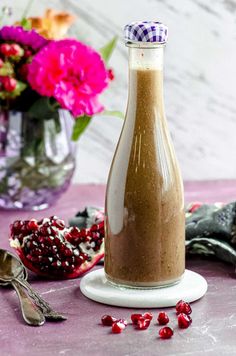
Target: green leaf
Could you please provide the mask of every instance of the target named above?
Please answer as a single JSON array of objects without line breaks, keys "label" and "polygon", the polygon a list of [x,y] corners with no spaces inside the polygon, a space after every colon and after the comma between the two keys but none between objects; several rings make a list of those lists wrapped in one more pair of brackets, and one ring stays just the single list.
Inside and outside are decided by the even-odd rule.
[{"label": "green leaf", "polygon": [[0,76],[11,76],[14,72],[14,70],[12,64],[9,62],[4,62],[3,66],[0,69]]},{"label": "green leaf", "polygon": [[125,118],[123,113],[119,111],[113,110],[104,110],[100,115],[112,116],[117,117],[123,119]]},{"label": "green leaf", "polygon": [[116,35],[112,40],[108,42],[105,46],[100,49],[99,51],[102,57],[106,64],[109,60],[115,47],[116,47],[118,37]]},{"label": "green leaf", "polygon": [[13,93],[18,96],[19,95],[20,95],[22,91],[26,89],[27,85],[26,83],[19,81],[17,81],[17,84],[15,89]]},{"label": "green leaf", "polygon": [[72,135],[72,139],[73,141],[77,141],[81,135],[85,130],[91,121],[92,117],[91,117],[84,115],[85,116],[78,117],[75,122]]},{"label": "green leaf", "polygon": [[41,97],[41,98],[34,102],[34,103],[30,108],[28,112],[30,113],[32,117],[40,119],[47,119],[56,118],[58,117],[58,113],[57,108],[54,109],[52,105],[51,105],[48,97]]},{"label": "green leaf", "polygon": [[31,22],[26,18],[22,18],[21,22],[20,23],[22,27],[26,30],[31,30],[32,26],[31,27]]}]

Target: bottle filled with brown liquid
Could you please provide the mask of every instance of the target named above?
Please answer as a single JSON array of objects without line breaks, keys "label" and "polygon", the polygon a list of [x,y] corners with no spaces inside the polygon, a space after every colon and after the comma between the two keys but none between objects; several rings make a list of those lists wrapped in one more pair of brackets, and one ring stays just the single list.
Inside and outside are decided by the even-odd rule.
[{"label": "bottle filled with brown liquid", "polygon": [[164,107],[163,94],[163,52],[167,37],[167,27],[159,22],[149,22],[145,21],[132,23],[125,27],[125,36],[126,44],[129,50],[129,92],[127,110],[124,124],[111,167],[107,185],[105,213],[106,217],[105,258],[105,273],[108,280],[117,285],[138,288],[150,288],[167,286],[177,283],[183,275],[185,268],[185,219],[182,180],[178,164],[167,125]]}]

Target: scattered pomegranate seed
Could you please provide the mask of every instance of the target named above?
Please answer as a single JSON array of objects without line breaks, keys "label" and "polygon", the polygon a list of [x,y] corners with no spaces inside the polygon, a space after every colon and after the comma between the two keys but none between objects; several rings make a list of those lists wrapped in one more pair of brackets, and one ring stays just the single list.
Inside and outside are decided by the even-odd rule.
[{"label": "scattered pomegranate seed", "polygon": [[142,319],[143,317],[143,319],[151,321],[153,317],[152,313],[146,312],[148,313],[141,314],[139,313],[135,314],[131,314],[131,320],[134,325],[137,325],[138,320]]},{"label": "scattered pomegranate seed", "polygon": [[189,315],[193,312],[192,311],[190,304],[182,300],[180,300],[176,305],[176,313],[178,314],[183,313]]},{"label": "scattered pomegranate seed", "polygon": [[119,319],[118,318],[117,322],[123,323],[126,327],[128,324],[127,320],[123,319]]},{"label": "scattered pomegranate seed", "polygon": [[152,313],[146,312],[148,313],[144,313],[143,316],[144,318],[150,320],[150,322],[153,318],[153,317]]},{"label": "scattered pomegranate seed", "polygon": [[192,321],[192,318],[190,316],[183,313],[180,313],[178,316],[178,324],[179,328],[183,329],[187,328],[191,325]]},{"label": "scattered pomegranate seed", "polygon": [[113,323],[112,326],[112,333],[121,333],[125,328],[126,327],[125,324],[119,321],[117,321]]},{"label": "scattered pomegranate seed", "polygon": [[162,312],[160,312],[158,316],[157,320],[160,325],[164,325],[168,324],[169,320],[169,318],[167,314],[168,313]]},{"label": "scattered pomegranate seed", "polygon": [[164,339],[168,339],[172,337],[174,333],[172,328],[168,327],[164,327],[159,330],[159,334],[160,338]]},{"label": "scattered pomegranate seed", "polygon": [[0,58],[0,68],[2,68],[4,64],[3,60]]},{"label": "scattered pomegranate seed", "polygon": [[189,212],[192,213],[201,207],[203,204],[202,202],[197,202],[193,203],[189,209]]},{"label": "scattered pomegranate seed", "polygon": [[136,325],[137,325],[138,320],[143,317],[142,314],[131,314],[131,319],[133,324]]},{"label": "scattered pomegranate seed", "polygon": [[149,319],[145,319],[144,317],[140,317],[142,318],[138,319],[136,326],[136,328],[140,330],[144,330],[148,328],[150,325],[151,320]]},{"label": "scattered pomegranate seed", "polygon": [[[180,300],[176,305],[176,310],[178,317],[178,324],[179,328],[184,329],[188,328],[192,324],[192,319],[189,314],[191,314],[192,310],[190,304],[182,300]],[[126,327],[128,323],[125,319],[117,319],[109,315],[104,315],[101,319],[103,326],[112,326],[112,333],[121,333]],[[131,318],[132,322],[138,330],[143,330],[147,329],[150,325],[151,321],[153,317],[152,313],[147,312],[143,314],[137,313],[131,314]],[[159,329],[159,335],[161,339],[170,339],[174,334],[174,330],[170,327],[166,326]],[[165,325],[169,323],[169,318],[166,312],[163,311],[158,314],[157,321],[160,325]],[[21,221],[15,221],[15,228],[17,231],[19,225],[21,225]],[[32,222],[35,220],[30,220],[28,224]]]},{"label": "scattered pomegranate seed", "polygon": [[116,323],[117,319],[109,315],[104,315],[103,317],[102,315],[101,321],[104,326],[112,326],[115,321]]},{"label": "scattered pomegranate seed", "polygon": [[33,230],[34,231],[38,230],[38,226],[37,221],[32,219],[32,220],[29,221],[27,225],[27,227],[29,230]]}]

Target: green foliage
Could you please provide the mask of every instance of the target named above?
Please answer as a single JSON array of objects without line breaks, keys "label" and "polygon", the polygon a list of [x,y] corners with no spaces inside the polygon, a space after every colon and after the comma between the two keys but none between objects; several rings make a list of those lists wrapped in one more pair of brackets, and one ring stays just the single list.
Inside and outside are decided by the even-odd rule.
[{"label": "green foliage", "polygon": [[31,22],[26,18],[22,18],[21,22],[20,23],[22,27],[26,30],[31,30],[32,26],[31,27]]},{"label": "green foliage", "polygon": [[102,57],[105,62],[105,63],[109,63],[108,62],[116,46],[118,37],[116,35],[112,40],[108,42],[105,46],[100,49],[99,51]]},{"label": "green foliage", "polygon": [[13,75],[14,71],[13,66],[10,62],[4,62],[3,66],[0,69],[0,76],[9,76]]},{"label": "green foliage", "polygon": [[114,110],[103,110],[105,111],[101,112],[101,115],[109,116],[113,116],[119,118],[124,119],[124,114],[122,112]]},{"label": "green foliage", "polygon": [[1,91],[0,92],[0,99],[4,100],[9,99],[14,99],[21,94],[21,93],[27,86],[24,82],[18,81],[17,80],[17,84],[15,90],[11,92]]},{"label": "green foliage", "polygon": [[24,89],[25,91],[25,89],[27,86],[27,84],[18,80],[17,83],[16,87],[13,93],[14,93],[14,96],[19,96]]},{"label": "green foliage", "polygon": [[[90,123],[92,119],[93,118],[85,115],[77,118],[76,119],[74,125],[72,136],[72,140],[75,141],[77,141],[86,129],[87,127]],[[112,111],[104,110],[104,111],[99,114],[102,115],[113,116],[124,119],[124,114],[118,111]]]},{"label": "green foliage", "polygon": [[58,116],[58,111],[59,105],[55,102],[56,105],[52,105],[50,102],[50,99],[47,97],[41,97],[41,98],[34,102],[34,104],[30,107],[29,112],[32,117],[39,119],[46,119],[57,118]]},{"label": "green foliage", "polygon": [[81,135],[85,130],[91,121],[92,117],[91,117],[84,115],[85,116],[78,117],[75,122],[72,135],[72,139],[73,141],[77,141]]}]

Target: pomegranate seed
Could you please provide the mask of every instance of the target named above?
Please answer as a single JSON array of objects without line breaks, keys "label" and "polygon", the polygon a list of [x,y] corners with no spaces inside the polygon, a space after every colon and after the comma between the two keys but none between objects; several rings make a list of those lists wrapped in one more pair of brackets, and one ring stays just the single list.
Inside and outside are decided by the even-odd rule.
[{"label": "pomegranate seed", "polygon": [[150,322],[153,318],[153,317],[152,313],[146,312],[148,313],[144,313],[143,316],[144,318],[150,320]]},{"label": "pomegranate seed", "polygon": [[142,318],[138,319],[136,326],[136,328],[140,330],[144,330],[148,328],[150,324],[151,319],[150,321],[150,319],[145,319],[144,317],[140,317]]},{"label": "pomegranate seed", "polygon": [[36,220],[30,220],[27,225],[27,227],[29,230],[33,230],[34,231],[38,230],[38,225]]},{"label": "pomegranate seed", "polygon": [[98,224],[93,224],[90,229],[93,233],[95,231],[96,232],[98,228],[97,225]]},{"label": "pomegranate seed", "polygon": [[174,333],[172,328],[168,327],[164,327],[159,330],[159,334],[160,338],[164,339],[168,339],[172,337]]},{"label": "pomegranate seed", "polygon": [[183,313],[189,315],[193,312],[192,311],[190,304],[182,300],[180,300],[176,305],[176,313],[178,314]]},{"label": "pomegranate seed", "polygon": [[131,320],[134,325],[137,325],[138,320],[143,317],[142,314],[131,314]]},{"label": "pomegranate seed", "polygon": [[104,326],[112,326],[115,321],[116,323],[117,319],[109,315],[104,315],[103,317],[102,315],[101,321]]},{"label": "pomegranate seed", "polygon": [[15,90],[17,83],[17,82],[14,78],[5,76],[2,80],[3,82],[4,89],[8,92],[13,92]]},{"label": "pomegranate seed", "polygon": [[169,318],[167,314],[168,313],[162,312],[160,312],[158,316],[157,320],[160,325],[164,325],[168,324],[169,320]]},{"label": "pomegranate seed", "polygon": [[121,333],[125,328],[126,327],[124,323],[117,321],[113,323],[112,326],[112,333]]},{"label": "pomegranate seed", "polygon": [[192,321],[192,320],[190,316],[183,313],[180,313],[178,316],[178,324],[179,328],[183,329],[187,328],[191,325]]},{"label": "pomegranate seed", "polygon": [[22,228],[24,224],[23,221],[19,220],[16,220],[12,225],[12,230],[15,234],[20,233]]},{"label": "pomegranate seed", "polygon": [[118,318],[117,322],[123,323],[126,327],[128,324],[127,320],[123,319],[119,319]]},{"label": "pomegranate seed", "polygon": [[4,64],[3,60],[0,58],[0,68],[2,68]]},{"label": "pomegranate seed", "polygon": [[54,226],[58,228],[60,230],[64,229],[65,227],[65,222],[63,220],[56,218],[56,220],[52,220],[52,226]]}]

